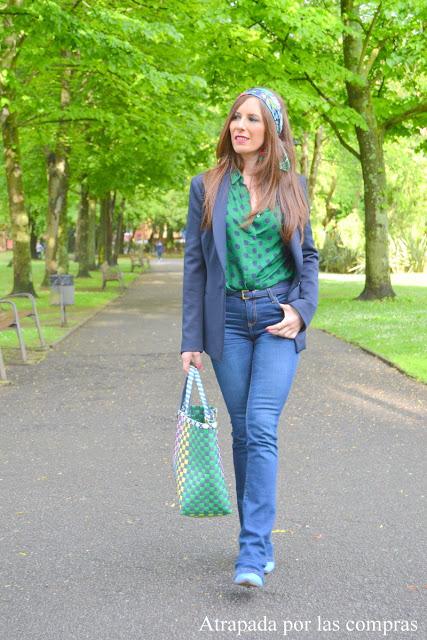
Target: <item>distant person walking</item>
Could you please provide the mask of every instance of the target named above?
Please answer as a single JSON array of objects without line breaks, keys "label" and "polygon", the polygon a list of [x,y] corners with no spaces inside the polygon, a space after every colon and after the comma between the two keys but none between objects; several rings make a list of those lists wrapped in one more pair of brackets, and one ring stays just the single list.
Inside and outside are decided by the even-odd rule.
[{"label": "distant person walking", "polygon": [[161,240],[159,239],[155,245],[155,249],[157,256],[158,260],[160,261],[164,252],[164,246]]},{"label": "distant person walking", "polygon": [[39,240],[36,244],[36,252],[38,260],[43,258],[44,250],[44,246],[42,242],[40,241]]},{"label": "distant person walking", "polygon": [[318,253],[314,245],[309,218],[306,179],[297,173],[293,139],[283,99],[271,90],[255,86],[236,97],[222,130],[217,147],[217,166],[192,178],[187,222],[184,266],[181,357],[184,371],[188,374],[190,363],[203,370],[201,354],[204,350],[209,356],[230,417],[237,502],[240,524],[239,551],[235,564],[234,583],[248,587],[263,587],[265,575],[275,568],[272,534],[276,510],[277,451],[277,429],[279,419],[293,382],[301,351],[306,348],[306,330],[318,305]]}]

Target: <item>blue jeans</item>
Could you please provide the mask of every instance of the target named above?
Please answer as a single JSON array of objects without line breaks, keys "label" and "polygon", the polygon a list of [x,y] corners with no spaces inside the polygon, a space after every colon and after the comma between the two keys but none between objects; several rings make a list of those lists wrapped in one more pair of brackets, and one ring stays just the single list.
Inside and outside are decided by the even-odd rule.
[{"label": "blue jeans", "polygon": [[[278,302],[285,304],[290,283],[289,279],[264,290],[268,295],[245,300],[240,297],[226,295],[226,314],[224,352],[221,360],[210,359],[230,417],[238,512],[241,529],[239,537],[240,551],[235,564],[236,572],[249,571],[264,577],[264,564],[274,557],[271,537],[276,511],[277,451],[277,429],[279,418],[289,393],[296,371],[300,354],[296,352],[294,340],[269,334],[264,328],[283,320],[283,311]],[[244,296],[252,296],[250,291]]]}]

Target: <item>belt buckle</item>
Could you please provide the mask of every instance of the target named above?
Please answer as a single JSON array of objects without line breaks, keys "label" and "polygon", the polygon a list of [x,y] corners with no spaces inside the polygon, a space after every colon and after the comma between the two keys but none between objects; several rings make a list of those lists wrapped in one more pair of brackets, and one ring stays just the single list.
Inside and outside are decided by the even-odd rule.
[{"label": "belt buckle", "polygon": [[245,289],[243,290],[241,290],[241,299],[246,300],[250,299],[244,296],[244,293],[249,291],[251,290]]}]

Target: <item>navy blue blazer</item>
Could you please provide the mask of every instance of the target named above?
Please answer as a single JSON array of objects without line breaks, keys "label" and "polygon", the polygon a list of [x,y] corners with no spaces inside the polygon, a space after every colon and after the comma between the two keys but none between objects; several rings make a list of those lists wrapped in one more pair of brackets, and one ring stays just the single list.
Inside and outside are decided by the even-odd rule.
[{"label": "navy blue blazer", "polygon": [[[203,173],[196,175],[191,182],[186,232],[184,263],[182,307],[182,331],[181,352],[205,351],[211,358],[221,360],[224,342],[226,289],[225,284],[226,254],[226,214],[228,193],[230,185],[230,172],[227,171],[220,185],[214,206],[212,228],[200,230],[204,196]],[[314,244],[309,220],[304,229],[304,241],[301,246],[299,228],[295,230],[290,242],[290,249],[294,262],[295,271],[287,301],[301,314],[304,324],[294,340],[297,353],[306,348],[306,330],[316,310],[318,302],[318,253]],[[301,175],[299,177],[308,201],[306,178]]]}]

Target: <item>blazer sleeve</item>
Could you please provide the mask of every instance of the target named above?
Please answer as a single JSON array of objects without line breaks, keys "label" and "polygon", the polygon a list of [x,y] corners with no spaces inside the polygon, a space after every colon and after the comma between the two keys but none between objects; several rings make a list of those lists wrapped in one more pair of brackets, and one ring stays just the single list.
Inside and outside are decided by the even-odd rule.
[{"label": "blazer sleeve", "polygon": [[204,342],[203,329],[203,306],[206,278],[206,267],[201,244],[201,232],[200,228],[202,213],[204,194],[202,174],[192,178],[190,188],[189,203],[186,228],[184,262],[182,308],[182,329],[181,352],[188,351],[203,351]]},{"label": "blazer sleeve", "polygon": [[[304,325],[299,332],[305,331],[312,319],[318,306],[319,287],[318,283],[319,261],[318,252],[314,245],[310,221],[310,216],[304,228],[304,240],[302,245],[303,265],[300,281],[300,288],[301,296],[296,300],[292,301],[291,305],[298,311],[303,321]],[[301,176],[301,180],[307,202],[310,209],[310,204],[307,189],[307,180],[305,176]]]}]

